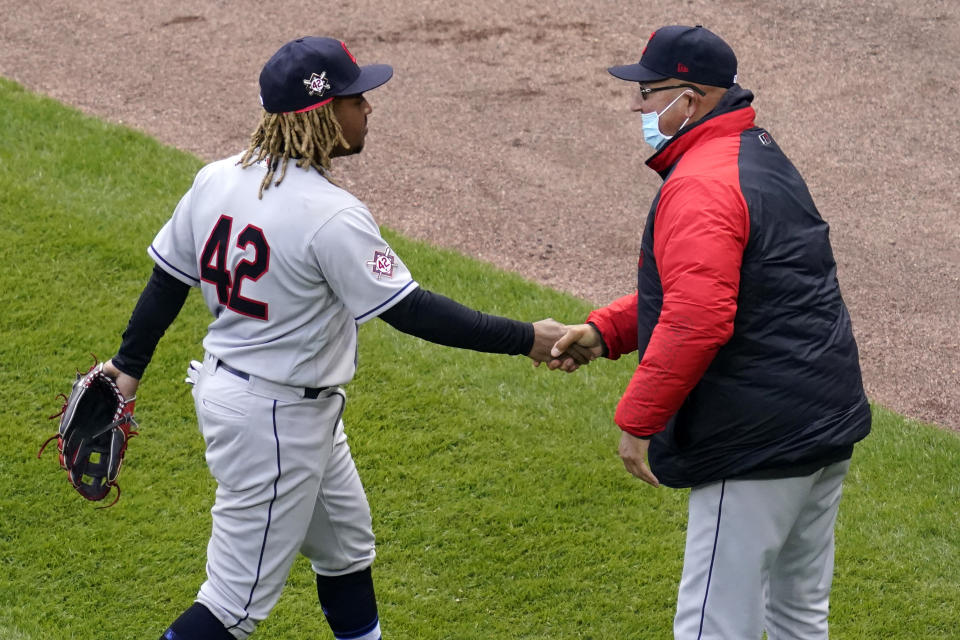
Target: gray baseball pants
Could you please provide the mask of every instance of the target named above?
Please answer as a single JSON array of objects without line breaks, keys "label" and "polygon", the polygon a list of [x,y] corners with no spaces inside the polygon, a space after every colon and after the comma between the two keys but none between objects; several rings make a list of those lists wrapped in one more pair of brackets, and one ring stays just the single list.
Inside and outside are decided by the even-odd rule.
[{"label": "gray baseball pants", "polygon": [[824,640],[828,638],[828,611],[834,564],[834,530],[843,482],[851,461],[847,460],[829,465],[805,477],[756,480],[727,480],[691,489],[689,500],[689,514],[684,563],[674,627],[675,640],[760,640],[765,629],[768,640]]}]

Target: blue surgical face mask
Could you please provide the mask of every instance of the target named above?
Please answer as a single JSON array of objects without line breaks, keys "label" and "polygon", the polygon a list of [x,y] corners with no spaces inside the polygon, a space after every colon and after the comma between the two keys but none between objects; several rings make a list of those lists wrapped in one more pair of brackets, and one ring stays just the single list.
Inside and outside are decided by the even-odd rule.
[{"label": "blue surgical face mask", "polygon": [[[659,117],[676,103],[679,98],[684,96],[688,92],[684,91],[660,112],[641,113],[642,127],[645,141],[653,148],[658,151],[670,140],[675,136],[666,136],[660,131],[659,124]],[[686,125],[690,118],[687,118],[681,125],[678,131]]]}]

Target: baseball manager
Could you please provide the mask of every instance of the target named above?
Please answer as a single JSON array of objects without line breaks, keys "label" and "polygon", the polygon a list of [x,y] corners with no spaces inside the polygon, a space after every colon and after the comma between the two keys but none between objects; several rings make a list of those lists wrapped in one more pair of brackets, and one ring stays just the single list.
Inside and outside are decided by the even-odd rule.
[{"label": "baseball manager", "polygon": [[[737,85],[737,58],[729,45],[704,27],[666,26],[652,34],[638,63],[611,67],[610,74],[638,86],[630,109],[640,114],[644,137],[655,152],[646,163],[663,178],[642,234],[636,292],[593,312],[558,343],[558,351],[579,347],[611,359],[638,350],[640,362],[616,410],[615,421],[622,430],[620,454],[628,471],[654,486],[691,487],[686,545],[674,627],[677,640],[760,640],[764,629],[771,640],[825,640],[828,633],[827,617],[834,562],[834,529],[843,482],[856,443],[870,432],[871,419],[849,315],[840,293],[828,231],[802,178],[769,133],[754,123],[753,94]],[[573,370],[576,363],[561,357],[549,366]]]}]

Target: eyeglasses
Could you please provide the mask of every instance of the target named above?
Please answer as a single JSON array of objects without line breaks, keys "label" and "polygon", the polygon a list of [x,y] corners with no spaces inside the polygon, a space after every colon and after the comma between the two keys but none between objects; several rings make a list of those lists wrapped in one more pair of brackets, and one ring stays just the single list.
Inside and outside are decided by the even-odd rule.
[{"label": "eyeglasses", "polygon": [[641,83],[639,92],[641,96],[642,100],[646,100],[647,96],[652,93],[671,89],[682,88],[688,88],[693,90],[701,96],[705,96],[706,94],[703,90],[691,84],[682,84],[666,86],[652,88],[644,87]]}]

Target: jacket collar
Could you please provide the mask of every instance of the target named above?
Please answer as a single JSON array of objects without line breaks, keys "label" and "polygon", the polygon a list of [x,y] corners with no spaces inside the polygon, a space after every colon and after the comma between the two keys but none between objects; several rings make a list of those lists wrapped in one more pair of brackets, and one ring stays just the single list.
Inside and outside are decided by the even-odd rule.
[{"label": "jacket collar", "polygon": [[754,126],[755,112],[751,105],[754,97],[753,93],[734,84],[723,96],[714,109],[703,118],[679,133],[662,148],[646,160],[646,164],[659,173],[664,180],[678,160],[689,150],[705,141],[718,137],[736,134]]}]

